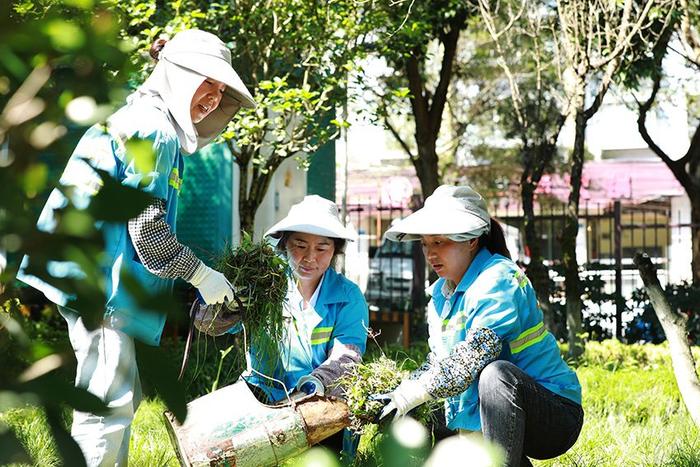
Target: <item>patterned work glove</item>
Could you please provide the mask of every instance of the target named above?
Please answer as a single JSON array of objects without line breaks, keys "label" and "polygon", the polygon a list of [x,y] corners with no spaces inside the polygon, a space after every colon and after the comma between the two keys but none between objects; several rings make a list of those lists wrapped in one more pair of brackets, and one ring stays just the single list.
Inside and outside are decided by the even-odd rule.
[{"label": "patterned work glove", "polygon": [[241,321],[241,314],[235,301],[212,305],[201,304],[194,318],[194,325],[199,331],[212,336],[219,336],[224,334],[236,325]]}]

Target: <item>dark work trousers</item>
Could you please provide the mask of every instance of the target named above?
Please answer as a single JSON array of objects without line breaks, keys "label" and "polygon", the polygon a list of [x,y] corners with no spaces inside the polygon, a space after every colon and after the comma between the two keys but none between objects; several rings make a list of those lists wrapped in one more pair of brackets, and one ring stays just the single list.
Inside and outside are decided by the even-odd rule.
[{"label": "dark work trousers", "polygon": [[550,459],[565,453],[576,441],[583,425],[583,410],[580,405],[545,388],[511,362],[497,359],[482,370],[479,380],[480,416],[484,438],[502,447],[505,452],[505,465],[511,467],[532,465],[528,457],[538,459]]}]

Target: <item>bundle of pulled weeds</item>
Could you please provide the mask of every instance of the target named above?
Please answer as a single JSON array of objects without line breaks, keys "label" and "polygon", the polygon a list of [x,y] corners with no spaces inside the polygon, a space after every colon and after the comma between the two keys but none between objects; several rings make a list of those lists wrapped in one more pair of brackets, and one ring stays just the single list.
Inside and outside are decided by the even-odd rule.
[{"label": "bundle of pulled weeds", "polygon": [[[403,379],[408,377],[410,372],[405,369],[407,361],[399,363],[381,354],[376,360],[358,364],[354,366],[339,380],[339,384],[345,389],[345,399],[349,407],[351,424],[350,429],[357,433],[364,433],[368,426],[377,423],[377,418],[386,404],[369,398],[373,395],[389,393],[397,387]],[[422,423],[428,423],[432,418],[433,409],[439,404],[435,400],[415,408],[409,415]],[[394,414],[390,414],[387,418],[391,419]]]},{"label": "bundle of pulled weeds", "polygon": [[[239,245],[234,248],[228,246],[214,258],[214,268],[224,274],[233,287],[242,307],[239,307],[238,301],[208,306],[208,310],[213,316],[212,326],[219,326],[223,323],[235,330],[236,351],[230,353],[228,368],[226,375],[227,383],[235,379],[246,369],[245,352],[255,348],[257,360],[264,359],[277,360],[279,355],[278,347],[284,332],[284,321],[282,313],[288,285],[286,260],[276,253],[273,247],[265,241],[254,242],[248,234],[244,234]],[[243,348],[244,340],[247,348]]]}]

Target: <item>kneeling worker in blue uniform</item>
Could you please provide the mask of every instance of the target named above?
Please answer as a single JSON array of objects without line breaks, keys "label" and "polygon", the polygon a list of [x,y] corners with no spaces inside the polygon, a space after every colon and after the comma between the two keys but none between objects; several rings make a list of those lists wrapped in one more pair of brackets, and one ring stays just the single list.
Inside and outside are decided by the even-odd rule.
[{"label": "kneeling worker in blue uniform", "polygon": [[443,185],[427,198],[424,207],[392,226],[385,235],[390,241],[420,241],[427,261],[440,278],[429,289],[428,323],[430,352],[427,361],[390,393],[374,397],[387,403],[380,417],[395,412],[399,416],[432,399],[445,399],[445,417],[448,429],[459,431],[481,431],[485,439],[498,445],[503,449],[507,466],[530,466],[529,458],[548,459],[561,455],[573,446],[579,435],[583,421],[580,385],[576,375],[561,358],[555,338],[546,330],[534,290],[527,278],[510,258],[502,229],[496,220],[490,217],[483,198],[469,187]]},{"label": "kneeling worker in blue uniform", "polygon": [[[343,253],[346,241],[353,241],[356,234],[341,223],[335,203],[312,194],[292,207],[287,216],[268,230],[264,236],[277,239],[277,248],[287,259],[290,265],[288,289],[283,311],[286,322],[284,339],[279,345],[279,360],[270,368],[271,363],[263,362],[254,348],[249,352],[254,373],[243,376],[247,382],[261,390],[271,402],[286,400],[290,392],[298,391],[308,394],[343,397],[343,388],[336,383],[354,364],[360,362],[365,351],[369,321],[367,304],[358,286],[332,269],[337,255]],[[354,456],[358,440],[347,429],[320,443],[346,457]]]}]

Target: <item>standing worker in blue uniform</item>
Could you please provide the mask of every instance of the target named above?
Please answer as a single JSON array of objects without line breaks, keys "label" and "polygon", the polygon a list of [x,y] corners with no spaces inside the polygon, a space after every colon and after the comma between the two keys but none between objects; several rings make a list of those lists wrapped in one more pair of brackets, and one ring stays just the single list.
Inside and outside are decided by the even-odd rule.
[{"label": "standing worker in blue uniform", "polygon": [[[336,256],[342,253],[346,242],[354,240],[355,233],[341,224],[336,204],[313,194],[292,207],[287,216],[268,230],[265,236],[278,239],[277,248],[288,260],[290,267],[289,284],[283,312],[286,319],[285,339],[279,345],[280,359],[276,368],[267,368],[259,362],[253,361],[251,366],[257,371],[246,377],[247,381],[262,390],[271,401],[285,400],[288,391],[296,390],[311,394],[343,396],[343,390],[336,382],[354,364],[360,362],[365,350],[369,321],[367,304],[358,286],[333,269]],[[356,448],[356,440],[345,429],[345,435],[341,433],[321,443],[334,450],[352,456]],[[259,372],[284,383],[284,387],[267,378],[259,376]]]},{"label": "standing worker in blue uniform", "polygon": [[401,417],[415,407],[432,399],[445,399],[445,419],[449,429],[463,431],[481,431],[485,439],[499,445],[504,451],[507,466],[530,466],[529,458],[546,459],[562,455],[576,442],[582,426],[581,388],[576,375],[562,359],[555,338],[544,328],[543,317],[530,282],[510,258],[502,229],[496,220],[489,216],[484,199],[468,186],[451,186],[443,185],[427,198],[424,207],[391,227],[385,235],[391,241],[420,240],[426,259],[439,278],[429,289],[428,323],[430,352],[426,362],[390,393],[374,397],[387,403],[380,416],[384,417],[395,411]]},{"label": "standing worker in blue uniform", "polygon": [[[76,208],[86,207],[101,187],[101,180],[92,167],[104,170],[123,185],[141,189],[152,196],[152,203],[138,216],[124,223],[103,223],[97,225],[105,240],[104,278],[107,294],[103,325],[95,330],[87,330],[79,311],[70,308],[75,297],[70,291],[59,290],[24,271],[29,260],[25,257],[18,278],[40,290],[57,305],[68,324],[70,340],[77,358],[76,384],[101,398],[111,411],[104,417],[76,411],[73,418],[72,435],[79,445],[89,466],[127,466],[131,422],[140,400],[140,383],[134,350],[134,337],[149,345],[158,345],[166,316],[140,309],[120,279],[125,272],[139,281],[144,290],[156,293],[171,290],[174,279],[180,278],[192,284],[207,304],[220,303],[234,298],[234,290],[222,274],[208,267],[176,238],[177,197],[181,187],[184,167],[183,154],[191,154],[212,141],[225,127],[241,107],[254,107],[255,102],[231,65],[231,52],[218,37],[205,31],[185,29],[169,41],[157,40],[150,52],[157,63],[150,76],[104,124],[94,125],[84,134],[69,160],[60,180],[61,189],[52,192],[39,218],[38,228],[53,233],[57,224],[56,211],[68,206],[67,192]],[[139,171],[134,160],[127,155],[126,144],[132,138],[149,141],[154,152],[154,168],[149,174]],[[75,265],[49,264],[49,270],[80,277],[82,273]]]}]

